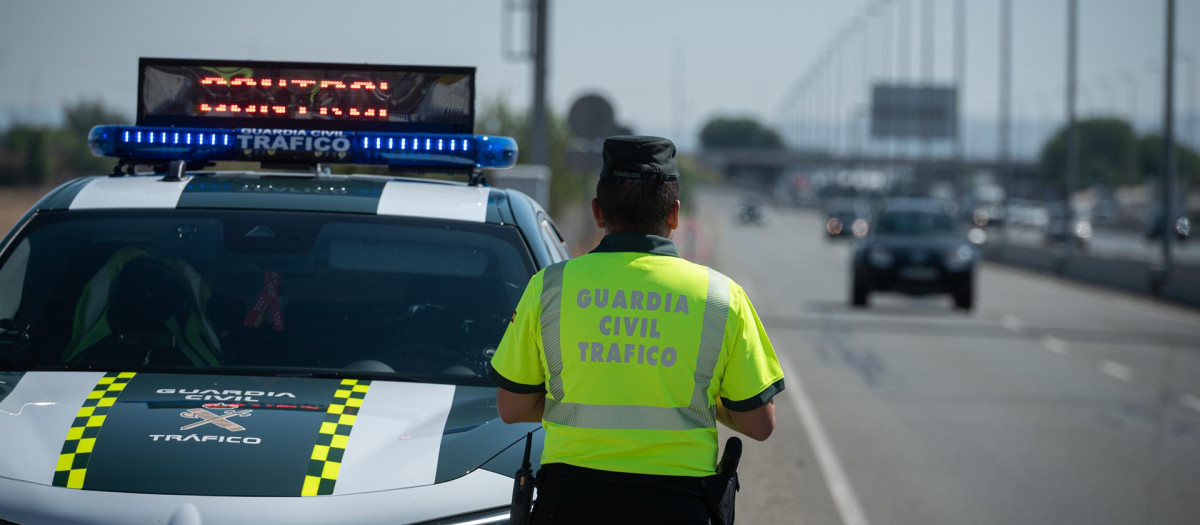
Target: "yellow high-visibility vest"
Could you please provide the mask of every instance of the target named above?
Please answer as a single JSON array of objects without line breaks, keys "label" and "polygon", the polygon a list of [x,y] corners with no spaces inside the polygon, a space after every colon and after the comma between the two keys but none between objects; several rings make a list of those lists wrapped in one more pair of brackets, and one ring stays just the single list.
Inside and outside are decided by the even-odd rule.
[{"label": "yellow high-visibility vest", "polygon": [[718,396],[730,410],[754,410],[783,389],[783,374],[767,335],[742,288],[720,273],[677,257],[672,241],[656,236],[621,234],[607,236],[595,252],[545,268],[531,279],[492,362],[491,378],[502,388],[520,393],[547,392],[543,420],[546,432],[542,463],[562,463],[608,471],[681,476],[705,476],[714,473],[717,457],[716,405]]}]

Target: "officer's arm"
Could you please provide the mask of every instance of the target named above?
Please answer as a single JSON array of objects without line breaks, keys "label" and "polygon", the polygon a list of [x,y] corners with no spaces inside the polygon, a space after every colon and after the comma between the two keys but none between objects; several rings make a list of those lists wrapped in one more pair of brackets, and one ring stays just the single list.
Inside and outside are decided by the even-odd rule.
[{"label": "officer's arm", "polygon": [[545,398],[545,392],[526,394],[515,393],[498,387],[497,400],[497,407],[501,420],[506,423],[530,422],[538,423],[542,421]]},{"label": "officer's arm", "polygon": [[769,400],[763,405],[748,411],[738,411],[730,410],[724,406],[718,397],[717,410],[717,417],[720,422],[731,429],[758,441],[765,441],[772,433],[775,427],[775,414],[773,400]]}]

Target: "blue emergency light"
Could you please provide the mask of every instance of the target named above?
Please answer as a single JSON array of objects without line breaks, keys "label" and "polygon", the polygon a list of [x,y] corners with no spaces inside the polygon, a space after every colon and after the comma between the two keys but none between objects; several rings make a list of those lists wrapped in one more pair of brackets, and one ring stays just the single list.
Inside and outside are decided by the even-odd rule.
[{"label": "blue emergency light", "polygon": [[512,138],[498,136],[451,134],[403,133],[324,130],[242,128],[238,129],[125,126],[96,126],[89,135],[89,146],[95,155],[142,161],[238,161],[282,163],[385,165],[399,167],[463,169],[505,169],[515,165],[519,147]]},{"label": "blue emergency light", "polygon": [[343,164],[384,165],[400,168],[463,170],[512,168],[516,161],[519,148],[512,138],[474,134],[475,68],[142,58],[139,62],[138,109],[136,126],[96,126],[89,135],[89,146],[96,155],[119,158],[122,165],[243,161],[278,164]]}]

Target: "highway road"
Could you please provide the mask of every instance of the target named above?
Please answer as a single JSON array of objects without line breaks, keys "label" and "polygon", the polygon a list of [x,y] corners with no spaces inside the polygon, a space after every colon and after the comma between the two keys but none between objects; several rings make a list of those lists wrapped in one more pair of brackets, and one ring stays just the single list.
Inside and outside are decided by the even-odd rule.
[{"label": "highway road", "polygon": [[824,241],[821,219],[812,212],[775,208],[768,226],[734,226],[730,215],[739,197],[727,191],[699,191],[693,216],[707,245],[700,250],[681,244],[682,253],[708,253],[708,262],[747,288],[785,366],[787,389],[777,399],[777,431],[766,443],[748,442],[743,463],[738,523],[880,525],[983,524],[1196,524],[1200,515],[1200,312],[1000,266],[985,265],[978,274],[978,307],[969,315],[952,310],[946,297],[873,296],[869,310],[847,307],[849,244]]}]

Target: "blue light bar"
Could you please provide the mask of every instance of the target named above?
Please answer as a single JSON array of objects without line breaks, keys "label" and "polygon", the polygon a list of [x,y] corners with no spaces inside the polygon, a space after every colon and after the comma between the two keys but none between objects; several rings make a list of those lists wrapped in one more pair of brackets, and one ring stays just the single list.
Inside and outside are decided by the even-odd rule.
[{"label": "blue light bar", "polygon": [[94,155],[142,161],[239,161],[289,163],[382,165],[397,167],[459,169],[483,168],[490,169],[511,168],[517,161],[518,147],[513,138],[497,136],[453,134],[400,133],[353,131],[242,128],[234,129],[149,127],[139,126],[95,126],[88,135],[89,145]]}]

